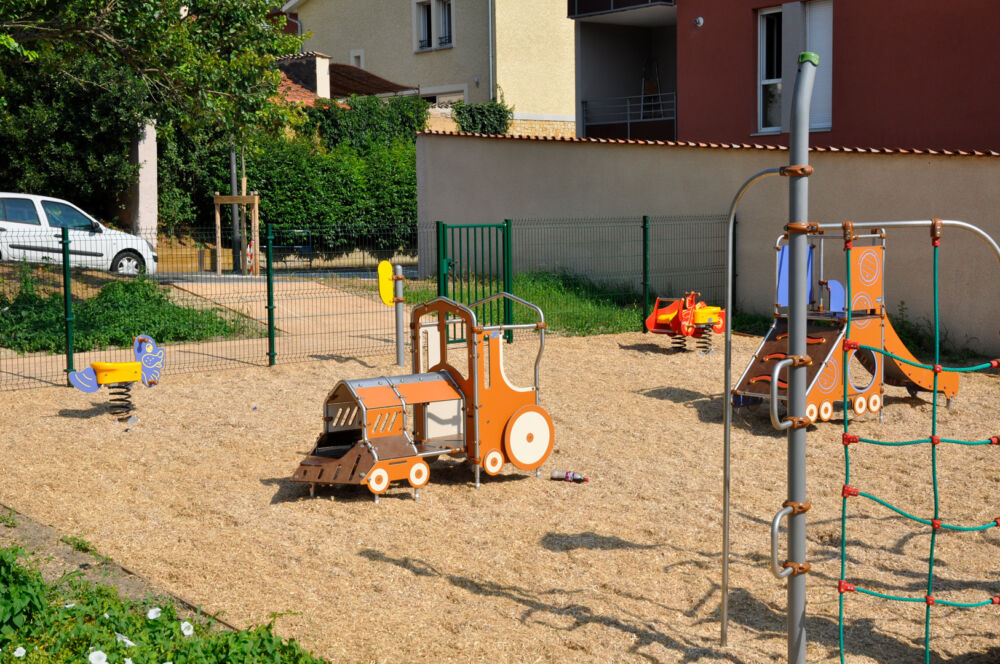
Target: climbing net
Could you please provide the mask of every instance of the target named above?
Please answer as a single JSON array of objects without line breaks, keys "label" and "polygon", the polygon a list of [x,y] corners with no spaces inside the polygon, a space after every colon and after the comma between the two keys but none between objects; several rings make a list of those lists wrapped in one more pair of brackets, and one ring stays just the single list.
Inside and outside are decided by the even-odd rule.
[{"label": "climbing net", "polygon": [[[968,446],[989,445],[1000,445],[1000,438],[994,437],[984,440],[963,440],[944,438],[937,435],[938,403],[938,377],[943,372],[975,372],[1000,366],[1000,361],[996,360],[970,367],[942,367],[940,363],[939,278],[939,254],[942,224],[936,221],[931,228],[933,254],[934,361],[933,365],[921,364],[898,356],[883,349],[860,344],[845,337],[843,345],[843,366],[848,367],[849,352],[866,350],[887,356],[897,361],[933,372],[932,412],[929,437],[914,440],[891,442],[860,437],[850,433],[848,413],[848,377],[845,369],[843,385],[844,411],[843,442],[845,466],[845,477],[842,492],[839,597],[839,639],[840,661],[844,663],[844,593],[855,592],[892,601],[925,604],[924,629],[924,662],[930,663],[930,623],[931,607],[936,605],[963,608],[971,608],[1000,603],[1000,596],[995,596],[976,602],[957,602],[934,598],[934,571],[936,538],[940,530],[967,531],[980,531],[1000,526],[1000,519],[982,525],[964,526],[945,523],[940,519],[938,471],[938,446],[943,443]],[[926,594],[921,597],[910,597],[885,594],[848,583],[846,579],[847,505],[850,497],[862,497],[875,502],[908,519],[931,528],[926,589]],[[851,458],[850,445],[858,443],[895,447],[928,444],[931,448],[931,472],[933,484],[934,512],[931,520],[917,517],[878,497],[850,485]],[[845,224],[845,252],[847,259],[847,303],[853,302],[851,288],[851,253],[855,237]],[[847,331],[851,329],[851,306],[847,306]]]}]

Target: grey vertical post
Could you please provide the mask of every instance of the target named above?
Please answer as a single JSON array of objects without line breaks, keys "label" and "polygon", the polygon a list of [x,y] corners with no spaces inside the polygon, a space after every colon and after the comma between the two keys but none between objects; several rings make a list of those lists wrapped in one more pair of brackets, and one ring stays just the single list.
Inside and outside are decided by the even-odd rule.
[{"label": "grey vertical post", "polygon": [[648,215],[644,215],[642,219],[642,240],[643,262],[643,310],[642,319],[640,322],[640,330],[644,333],[649,332],[644,323],[649,315],[650,301],[650,291],[649,240],[650,220]]},{"label": "grey vertical post", "polygon": [[[789,269],[788,356],[803,356],[807,354],[806,336],[809,281],[807,265],[809,234],[789,228]],[[791,167],[808,165],[809,109],[818,56],[803,52],[799,57],[798,70],[793,94],[789,154]],[[787,598],[788,664],[806,664],[805,606],[806,602],[806,574],[793,574],[788,577]],[[787,435],[788,502],[806,503],[806,426],[791,426]],[[804,418],[806,413],[807,367],[793,365],[788,368],[788,418]],[[789,177],[789,225],[808,222],[808,177]],[[801,563],[806,562],[806,513],[792,513],[788,518],[788,554],[790,562]]]},{"label": "grey vertical post", "polygon": [[404,319],[405,313],[404,308],[403,285],[403,269],[401,265],[394,265],[394,300],[395,316],[396,338],[396,362],[398,366],[405,366],[405,338]]}]

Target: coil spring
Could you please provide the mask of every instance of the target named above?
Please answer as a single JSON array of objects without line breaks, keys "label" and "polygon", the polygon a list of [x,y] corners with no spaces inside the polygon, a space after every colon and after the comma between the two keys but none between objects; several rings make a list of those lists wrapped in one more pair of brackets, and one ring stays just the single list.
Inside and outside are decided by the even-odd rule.
[{"label": "coil spring", "polygon": [[706,332],[696,339],[696,346],[699,352],[703,355],[711,354],[713,351],[712,333]]},{"label": "coil spring", "polygon": [[671,336],[671,349],[678,351],[686,350],[687,346],[686,337],[679,335]]},{"label": "coil spring", "polygon": [[115,383],[109,385],[109,391],[111,395],[109,402],[109,410],[112,415],[120,416],[119,418],[126,416],[134,410],[134,405],[131,398],[131,383]]}]

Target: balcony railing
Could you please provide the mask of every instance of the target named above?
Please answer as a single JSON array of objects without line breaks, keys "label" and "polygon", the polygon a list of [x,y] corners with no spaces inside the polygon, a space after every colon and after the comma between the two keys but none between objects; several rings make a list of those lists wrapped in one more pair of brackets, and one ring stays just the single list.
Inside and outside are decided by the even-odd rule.
[{"label": "balcony railing", "polygon": [[[635,132],[635,127],[643,123],[676,121],[676,92],[623,97],[582,100],[583,123],[588,127],[603,125],[618,125],[617,132],[622,132],[626,138],[633,138],[637,134],[645,134],[646,132]],[[664,136],[663,138],[675,138],[672,136]]]},{"label": "balcony railing", "polygon": [[597,14],[655,5],[673,6],[676,0],[568,0],[568,17],[573,18],[593,14]]}]

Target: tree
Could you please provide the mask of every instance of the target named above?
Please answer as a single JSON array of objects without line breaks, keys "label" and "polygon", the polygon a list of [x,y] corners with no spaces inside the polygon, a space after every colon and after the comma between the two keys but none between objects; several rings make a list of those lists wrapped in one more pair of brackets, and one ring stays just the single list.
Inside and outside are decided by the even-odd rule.
[{"label": "tree", "polygon": [[86,54],[96,57],[105,67],[129,76],[142,88],[145,116],[163,123],[177,120],[183,125],[208,123],[237,136],[244,128],[282,121],[282,108],[268,102],[277,94],[279,75],[272,65],[275,56],[295,52],[300,42],[297,37],[283,34],[282,25],[266,18],[271,0],[33,0],[0,3],[0,55],[8,65],[41,61],[82,85],[102,88],[102,81],[74,70],[73,62]]}]

